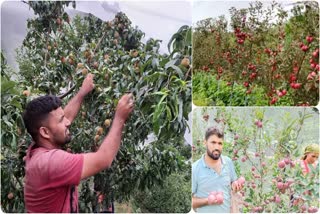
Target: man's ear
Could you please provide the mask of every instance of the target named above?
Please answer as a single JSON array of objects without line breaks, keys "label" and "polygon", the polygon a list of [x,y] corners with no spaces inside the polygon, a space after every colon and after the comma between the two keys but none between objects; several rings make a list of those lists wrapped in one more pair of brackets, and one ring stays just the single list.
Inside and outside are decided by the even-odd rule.
[{"label": "man's ear", "polygon": [[204,139],[203,144],[206,145],[207,143],[206,139],[205,141]]},{"label": "man's ear", "polygon": [[49,139],[50,137],[48,128],[44,127],[40,127],[39,130],[39,136],[46,139]]}]

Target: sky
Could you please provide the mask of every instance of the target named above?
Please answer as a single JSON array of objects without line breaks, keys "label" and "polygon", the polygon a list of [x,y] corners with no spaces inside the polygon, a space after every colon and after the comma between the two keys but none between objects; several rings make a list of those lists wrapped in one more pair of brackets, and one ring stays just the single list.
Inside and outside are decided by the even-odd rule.
[{"label": "sky", "polygon": [[[226,15],[225,16],[228,20],[230,17],[229,8],[234,7],[237,9],[247,8],[251,5],[249,3],[255,2],[256,1],[239,0],[235,1],[227,0],[222,1],[220,0],[195,0],[191,3],[193,4],[192,9],[192,23],[194,24],[198,21],[208,18],[217,18],[222,15]],[[286,10],[288,10],[293,7],[292,6],[293,1],[284,1],[278,0],[277,2],[281,4]],[[260,1],[263,3],[264,7],[267,7],[273,1]]]},{"label": "sky", "polygon": [[146,34],[144,41],[146,41],[150,38],[159,39],[163,41],[159,51],[164,53],[168,53],[167,45],[172,35],[178,31],[181,26],[186,25],[192,25],[191,1],[187,0],[169,1],[164,1],[146,0],[144,1],[77,1],[76,10],[84,12],[91,13],[105,21],[113,19],[115,14],[120,11],[125,13],[131,21],[134,27],[136,26]]},{"label": "sky", "polygon": [[193,7],[192,22],[195,23],[198,21],[208,18],[213,17],[218,17],[224,14],[227,18],[229,14],[229,10],[231,7],[235,7],[238,9],[242,8],[246,8],[250,5],[248,1],[203,1],[197,0],[193,2]]}]

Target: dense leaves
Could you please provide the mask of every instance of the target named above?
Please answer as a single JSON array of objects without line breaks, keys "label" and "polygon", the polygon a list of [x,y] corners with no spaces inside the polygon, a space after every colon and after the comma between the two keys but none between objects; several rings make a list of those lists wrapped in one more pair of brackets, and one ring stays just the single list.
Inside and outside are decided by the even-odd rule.
[{"label": "dense leaves", "polygon": [[[263,88],[257,86],[248,92],[245,86],[236,83],[232,85],[231,82],[227,82],[223,80],[217,80],[215,75],[211,73],[196,72],[192,77],[193,99],[193,103],[198,106],[256,106],[261,106],[268,105],[268,101]],[[288,96],[281,98],[277,104],[278,105],[288,105],[293,103],[292,99]]]},{"label": "dense leaves", "polygon": [[137,192],[132,203],[136,209],[134,209],[134,212],[149,213],[188,213],[191,208],[191,192],[190,167],[189,172],[185,170],[177,174],[173,174],[166,178],[163,185],[156,185],[150,190],[143,191]]},{"label": "dense leaves", "polygon": [[23,123],[21,115],[23,106],[25,102],[25,95],[27,91],[22,92],[17,82],[10,80],[10,78],[13,72],[7,65],[4,55],[1,52],[1,157],[1,205],[6,208],[6,211],[11,212],[15,212],[17,209],[23,211],[24,206],[23,201],[23,181],[24,171],[22,167],[23,165],[23,159],[27,145],[25,138],[23,135]]}]

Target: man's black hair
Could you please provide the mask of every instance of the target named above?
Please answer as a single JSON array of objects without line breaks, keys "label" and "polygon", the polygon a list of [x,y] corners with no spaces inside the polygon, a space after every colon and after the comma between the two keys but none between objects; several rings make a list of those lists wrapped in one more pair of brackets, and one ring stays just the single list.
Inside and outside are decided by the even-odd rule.
[{"label": "man's black hair", "polygon": [[213,135],[215,135],[220,138],[223,138],[224,137],[224,133],[219,130],[219,129],[215,127],[211,127],[209,128],[208,128],[205,134],[205,140],[208,140],[209,137]]},{"label": "man's black hair", "polygon": [[46,95],[37,98],[29,102],[23,114],[23,118],[25,126],[28,132],[32,137],[34,141],[37,141],[38,137],[38,132],[39,128],[43,125],[43,122],[47,117],[50,112],[57,109],[57,108],[61,107],[62,104],[61,99],[53,95]]}]

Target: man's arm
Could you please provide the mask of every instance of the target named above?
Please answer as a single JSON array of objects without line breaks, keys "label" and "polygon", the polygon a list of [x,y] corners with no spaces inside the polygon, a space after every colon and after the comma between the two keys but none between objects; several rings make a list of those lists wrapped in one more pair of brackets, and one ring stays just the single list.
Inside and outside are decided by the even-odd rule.
[{"label": "man's arm", "polygon": [[194,196],[194,193],[192,196],[192,207],[193,209],[197,209],[197,208],[209,205],[208,200],[208,198],[201,198]]},{"label": "man's arm", "polygon": [[123,128],[126,120],[133,109],[133,103],[132,94],[125,94],[119,101],[113,122],[112,126],[108,134],[103,141],[99,148],[97,152],[84,154],[84,159],[81,177],[82,180],[97,173],[105,169],[110,167],[119,149],[121,141],[122,133]]},{"label": "man's arm", "polygon": [[93,79],[93,75],[90,73],[89,73],[83,82],[82,86],[79,91],[68,103],[64,108],[65,116],[72,124],[73,119],[74,120],[78,113],[85,96],[93,90],[94,86]]}]

